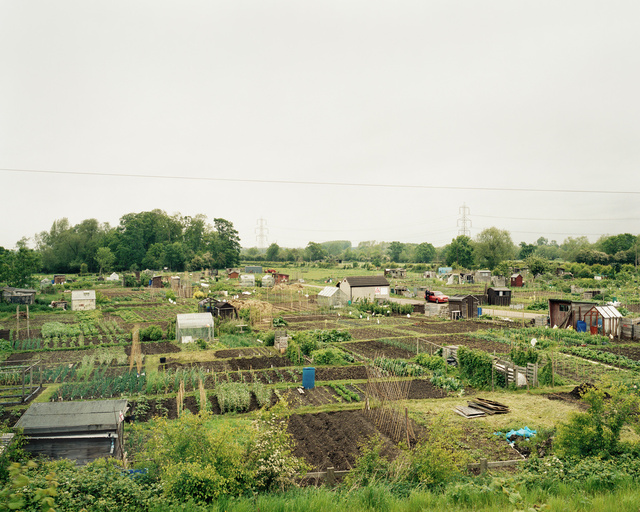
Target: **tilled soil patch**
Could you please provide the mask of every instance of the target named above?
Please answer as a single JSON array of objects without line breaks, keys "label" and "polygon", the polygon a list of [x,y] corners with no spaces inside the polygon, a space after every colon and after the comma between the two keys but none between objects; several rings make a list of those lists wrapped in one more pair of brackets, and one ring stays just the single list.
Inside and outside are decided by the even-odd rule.
[{"label": "tilled soil patch", "polygon": [[373,327],[369,328],[360,328],[350,329],[349,332],[354,340],[370,340],[384,338],[392,338],[398,336],[397,332],[392,330]]},{"label": "tilled soil patch", "polygon": [[171,361],[167,361],[167,368],[172,369],[200,367],[209,372],[222,372],[263,369],[272,368],[280,368],[294,365],[289,359],[277,356],[271,357],[256,357],[229,359],[220,361],[212,361],[200,362],[182,363]]},{"label": "tilled soil patch", "polygon": [[379,341],[366,341],[345,343],[342,346],[351,351],[367,358],[373,358],[379,356],[390,358],[395,358],[408,359],[414,357],[415,353],[403,348]]},{"label": "tilled soil patch", "polygon": [[326,368],[320,367],[316,367],[315,372],[315,380],[318,381],[347,380],[363,380],[367,379],[366,367],[362,366],[346,366],[344,367],[330,367]]},{"label": "tilled soil patch", "polygon": [[333,466],[336,470],[348,470],[354,467],[356,459],[360,453],[360,446],[372,437],[380,436],[383,441],[383,455],[392,458],[398,455],[398,450],[392,441],[385,436],[359,411],[341,411],[335,412],[289,416],[288,431],[296,442],[294,454],[305,459],[311,467],[321,471]]},{"label": "tilled soil patch", "polygon": [[469,320],[464,321],[430,322],[426,321],[404,326],[401,328],[408,330],[430,334],[441,334],[459,333],[474,332],[480,330],[487,330],[495,326],[491,324]]},{"label": "tilled soil patch", "polygon": [[[166,341],[164,342],[144,342],[140,344],[141,351],[143,355],[163,354],[170,353],[175,353],[180,352],[180,347],[175,344],[171,342]],[[125,346],[125,353],[130,357],[131,349],[131,345]]]},{"label": "tilled soil patch", "polygon": [[241,348],[227,349],[219,350],[214,353],[215,357],[221,359],[229,358],[246,357],[250,357],[263,356],[268,355],[269,349],[261,347],[253,347],[249,348]]}]

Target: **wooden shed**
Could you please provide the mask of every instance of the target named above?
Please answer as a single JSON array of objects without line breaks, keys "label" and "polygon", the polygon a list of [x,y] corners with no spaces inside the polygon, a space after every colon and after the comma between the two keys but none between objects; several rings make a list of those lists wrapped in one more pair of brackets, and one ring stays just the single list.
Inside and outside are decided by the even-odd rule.
[{"label": "wooden shed", "polygon": [[275,279],[275,284],[285,284],[289,282],[289,275],[280,273],[274,273],[276,274],[272,274]]},{"label": "wooden shed", "polygon": [[150,286],[153,288],[163,288],[162,276],[157,276],[157,275],[152,277]]},{"label": "wooden shed", "polygon": [[238,319],[238,313],[237,308],[225,301],[220,301],[213,298],[205,298],[198,303],[198,311],[202,313],[210,313],[215,317],[223,319]]},{"label": "wooden shed", "polygon": [[33,403],[14,427],[22,429],[27,439],[24,449],[36,455],[41,455],[56,459],[71,459],[81,466],[99,458],[108,457],[123,458],[123,423],[127,408],[127,400],[101,400],[99,401]]},{"label": "wooden shed", "polygon": [[62,284],[66,282],[66,275],[60,274],[54,276],[53,284]]},{"label": "wooden shed", "polygon": [[263,273],[262,266],[245,266],[245,273]]},{"label": "wooden shed", "polygon": [[523,282],[523,277],[521,274],[517,273],[510,276],[510,286],[513,287],[522,287],[524,283]]},{"label": "wooden shed", "polygon": [[506,287],[492,287],[487,289],[487,305],[509,306],[511,303],[511,290]]},{"label": "wooden shed", "polygon": [[384,276],[387,277],[398,279],[403,279],[407,277],[407,274],[406,269],[402,268],[395,268],[393,269],[385,269],[384,272]]},{"label": "wooden shed", "polygon": [[240,273],[237,271],[233,270],[233,271],[228,272],[227,276],[231,279],[237,279],[240,277]]},{"label": "wooden shed", "polygon": [[577,330],[577,321],[585,321],[585,315],[595,304],[592,302],[581,302],[559,299],[549,299],[549,322],[551,327],[566,328],[570,326]]},{"label": "wooden shed", "polygon": [[491,283],[491,279],[492,275],[490,270],[486,269],[482,269],[484,270],[477,270],[475,273],[474,279],[475,283]]},{"label": "wooden shed", "polygon": [[478,317],[478,309],[479,301],[474,295],[464,295],[462,296],[449,296],[449,300],[448,302],[450,315],[452,319],[469,319]]},{"label": "wooden shed", "polygon": [[2,297],[3,301],[8,302],[12,304],[20,304],[31,305],[35,303],[36,289],[25,289],[10,287],[5,287],[2,291]]}]

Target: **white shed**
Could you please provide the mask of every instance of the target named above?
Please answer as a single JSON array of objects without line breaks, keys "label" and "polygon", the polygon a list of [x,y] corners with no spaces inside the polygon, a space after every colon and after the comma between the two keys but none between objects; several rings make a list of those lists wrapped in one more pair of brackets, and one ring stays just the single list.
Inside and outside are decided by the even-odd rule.
[{"label": "white shed", "polygon": [[96,310],[96,295],[95,290],[79,290],[77,291],[72,291],[71,302],[71,308],[73,311]]},{"label": "white shed", "polygon": [[182,342],[186,342],[198,339],[202,339],[209,342],[213,341],[214,321],[212,314],[208,312],[206,313],[200,313],[178,314],[176,318],[176,341]]},{"label": "white shed", "polygon": [[105,278],[106,281],[119,281],[120,279],[119,275],[117,273],[113,272],[109,277]]}]

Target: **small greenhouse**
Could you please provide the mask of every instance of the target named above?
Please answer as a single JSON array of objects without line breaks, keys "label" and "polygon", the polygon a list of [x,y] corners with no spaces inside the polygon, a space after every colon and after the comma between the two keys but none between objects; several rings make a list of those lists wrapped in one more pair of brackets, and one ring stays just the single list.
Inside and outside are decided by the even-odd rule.
[{"label": "small greenhouse", "polygon": [[206,313],[178,314],[176,318],[176,341],[185,343],[199,339],[209,342],[213,341],[214,333],[214,320],[212,314],[208,312]]}]

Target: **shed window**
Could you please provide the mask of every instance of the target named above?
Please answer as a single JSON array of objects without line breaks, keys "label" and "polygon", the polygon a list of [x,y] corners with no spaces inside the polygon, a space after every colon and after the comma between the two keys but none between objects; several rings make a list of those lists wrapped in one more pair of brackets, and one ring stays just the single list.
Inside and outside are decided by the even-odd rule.
[{"label": "shed window", "polygon": [[569,310],[569,305],[567,304],[560,304],[559,307],[559,311],[562,312],[568,312]]}]

